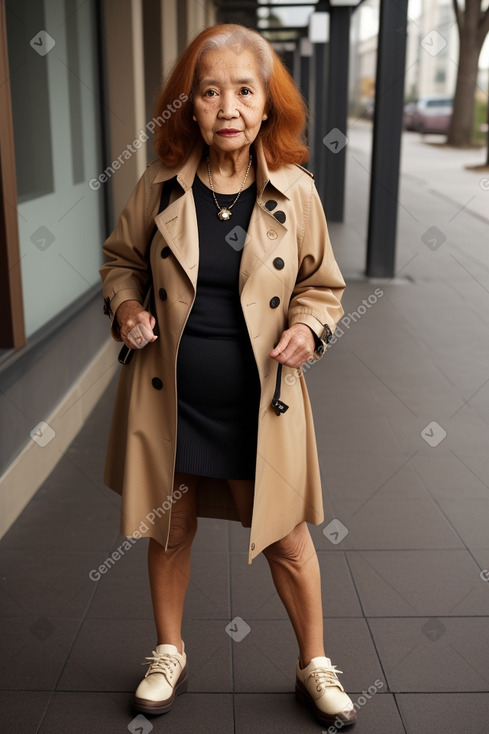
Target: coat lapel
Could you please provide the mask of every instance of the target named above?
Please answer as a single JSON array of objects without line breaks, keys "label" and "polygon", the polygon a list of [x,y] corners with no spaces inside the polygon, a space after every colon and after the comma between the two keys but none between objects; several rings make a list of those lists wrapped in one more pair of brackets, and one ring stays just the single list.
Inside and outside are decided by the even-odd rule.
[{"label": "coat lapel", "polygon": [[[196,146],[182,167],[173,170],[162,165],[154,180],[155,186],[175,176],[185,193],[172,202],[163,212],[156,216],[155,221],[160,231],[195,288],[197,283],[199,257],[198,228],[192,186],[203,151],[203,142]],[[240,295],[251,274],[270,254],[281,242],[288,230],[287,224],[280,222],[266,206],[267,201],[274,198],[278,191],[281,199],[290,200],[289,191],[292,183],[285,167],[270,173],[266,160],[260,138],[255,141],[257,198],[248,229],[249,240],[242,253],[239,284]]]},{"label": "coat lapel", "polygon": [[159,184],[176,176],[177,181],[184,190],[184,194],[176,199],[162,212],[155,217],[155,223],[195,288],[197,283],[199,256],[198,229],[192,186],[202,154],[203,143],[196,146],[183,166],[177,169],[172,169],[162,166],[155,178],[153,184]]},{"label": "coat lapel", "polygon": [[159,214],[155,219],[158,228],[194,287],[196,288],[197,283],[199,256],[198,235],[198,228],[192,190],[190,189],[168,206],[165,211]]}]

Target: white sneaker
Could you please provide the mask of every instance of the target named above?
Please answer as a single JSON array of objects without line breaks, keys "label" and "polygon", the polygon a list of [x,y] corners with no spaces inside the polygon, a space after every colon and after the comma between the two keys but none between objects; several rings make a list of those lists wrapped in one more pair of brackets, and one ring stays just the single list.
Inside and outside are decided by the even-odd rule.
[{"label": "white sneaker", "polygon": [[172,708],[175,696],[185,692],[187,688],[187,671],[185,650],[183,645],[181,655],[175,646],[170,644],[162,644],[157,646],[151,657],[146,658],[149,662],[149,667],[143,679],[136,690],[133,705],[136,710],[143,713],[156,714],[166,713]]},{"label": "white sneaker", "polygon": [[297,661],[296,684],[296,696],[298,700],[311,706],[318,720],[323,723],[331,724],[337,719],[341,721],[344,726],[353,724],[357,717],[353,703],[339,681],[336,674],[342,672],[332,665],[330,659],[326,657],[315,657],[303,670]]}]

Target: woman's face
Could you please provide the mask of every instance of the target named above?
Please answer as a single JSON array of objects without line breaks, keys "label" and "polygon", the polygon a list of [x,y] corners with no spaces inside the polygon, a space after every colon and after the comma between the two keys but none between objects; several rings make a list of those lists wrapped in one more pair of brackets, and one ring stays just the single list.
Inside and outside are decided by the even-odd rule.
[{"label": "woman's face", "polygon": [[237,54],[230,49],[206,52],[201,61],[199,78],[194,98],[194,115],[204,140],[209,146],[221,152],[235,152],[252,143],[258,134],[263,120],[265,119],[266,91],[260,76],[256,60],[251,52],[247,50]]}]

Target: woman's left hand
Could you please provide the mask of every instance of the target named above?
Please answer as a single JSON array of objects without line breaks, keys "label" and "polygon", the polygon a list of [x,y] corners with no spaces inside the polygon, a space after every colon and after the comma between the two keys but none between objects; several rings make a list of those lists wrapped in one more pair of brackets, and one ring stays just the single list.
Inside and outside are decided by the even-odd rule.
[{"label": "woman's left hand", "polygon": [[287,366],[295,368],[299,368],[312,357],[313,359],[315,348],[315,341],[311,329],[305,324],[297,323],[283,332],[280,340],[276,347],[270,353],[268,356]]}]

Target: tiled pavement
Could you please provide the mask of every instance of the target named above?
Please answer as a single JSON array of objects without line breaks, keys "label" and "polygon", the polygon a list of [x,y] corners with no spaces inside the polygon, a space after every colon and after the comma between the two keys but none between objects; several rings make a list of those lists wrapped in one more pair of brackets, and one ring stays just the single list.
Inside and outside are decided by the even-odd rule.
[{"label": "tiled pavement", "polygon": [[[400,275],[391,283],[368,283],[357,277],[363,265],[361,247],[365,225],[368,158],[359,131],[358,146],[351,131],[347,223],[330,227],[337,254],[349,282],[344,304],[350,322],[320,365],[311,369],[307,378],[314,407],[324,486],[326,520],[323,527],[311,528],[321,563],[327,652],[344,672],[342,682],[361,707],[355,734],[456,734],[489,732],[489,584],[479,574],[489,567],[489,387],[488,376],[489,288],[486,221],[437,196],[431,185],[407,174],[402,181],[398,264]],[[101,484],[104,444],[115,389],[112,385],[65,456],[0,544],[1,611],[0,730],[24,734],[121,734],[128,731],[181,732],[257,734],[325,731],[293,697],[296,642],[262,555],[249,567],[246,557],[247,531],[235,523],[201,519],[193,550],[193,566],[185,613],[184,633],[190,668],[189,692],[178,698],[172,712],[135,727],[130,698],[144,668],[140,664],[155,642],[146,570],[145,541],[139,542],[96,583],[88,576],[118,545],[118,497]],[[236,615],[242,617],[252,629],[240,643],[231,640],[224,628]],[[349,530],[335,545],[321,531],[335,517]],[[420,239],[434,225],[447,240],[434,249]],[[353,313],[378,287],[383,294],[357,317]],[[369,700],[361,694],[377,681],[383,684]],[[482,194],[474,177],[474,197]]]}]

